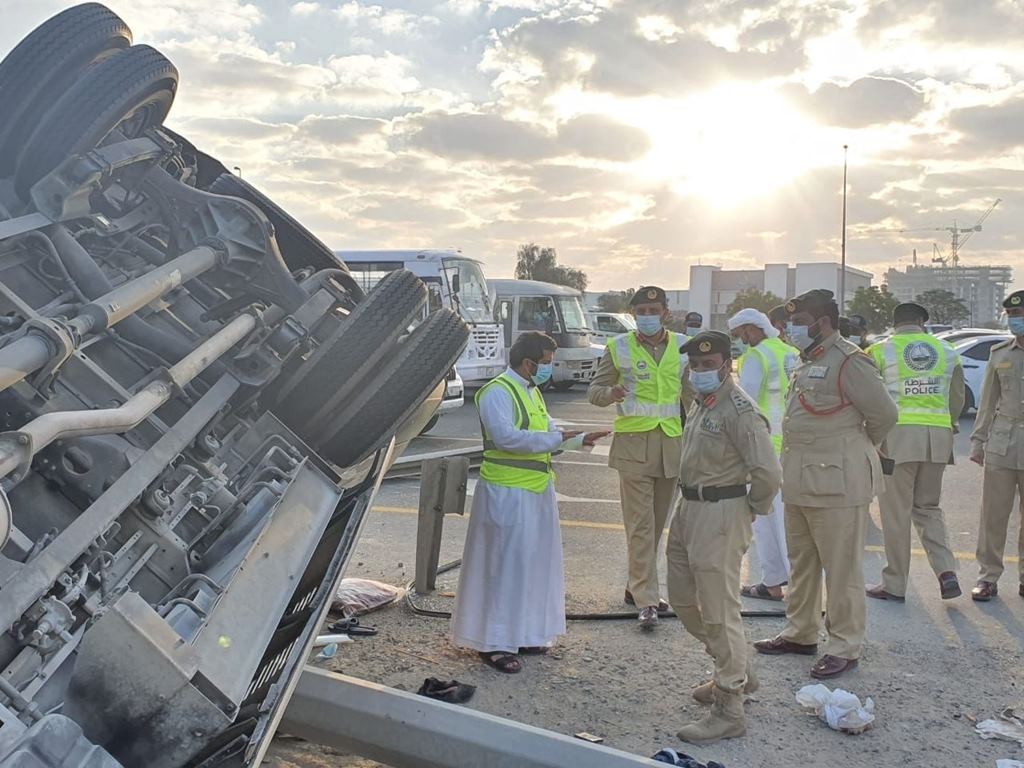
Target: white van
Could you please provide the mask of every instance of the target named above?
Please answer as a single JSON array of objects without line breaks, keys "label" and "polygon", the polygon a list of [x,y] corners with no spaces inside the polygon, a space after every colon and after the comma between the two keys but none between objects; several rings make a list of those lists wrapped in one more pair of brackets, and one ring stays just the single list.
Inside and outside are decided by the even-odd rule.
[{"label": "white van", "polygon": [[503,328],[504,342],[507,350],[523,331],[542,331],[552,336],[559,345],[554,360],[552,387],[558,390],[567,390],[577,383],[588,384],[595,374],[599,357],[594,348],[581,301],[581,292],[564,286],[536,281],[514,280],[487,280],[495,308],[495,317]]},{"label": "white van", "polygon": [[613,337],[636,330],[636,323],[633,315],[626,313],[616,313],[599,310],[592,310],[587,313],[588,322],[593,340],[603,344]]},{"label": "white van", "polygon": [[471,335],[465,351],[456,363],[458,373],[467,388],[479,387],[505,370],[506,362],[501,330],[494,317],[486,279],[479,261],[465,256],[457,250],[386,250],[352,251],[342,250],[334,253],[346,263],[353,277],[368,291],[387,274],[398,269],[407,269],[422,279],[428,288],[428,312],[444,306],[458,312],[471,327]]}]

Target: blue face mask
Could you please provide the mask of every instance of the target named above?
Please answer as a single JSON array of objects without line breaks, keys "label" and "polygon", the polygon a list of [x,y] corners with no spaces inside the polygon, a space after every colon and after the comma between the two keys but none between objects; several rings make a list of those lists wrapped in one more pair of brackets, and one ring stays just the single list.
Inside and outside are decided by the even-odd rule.
[{"label": "blue face mask", "polygon": [[534,384],[538,386],[542,385],[550,380],[553,372],[553,363],[538,363],[536,373],[531,376]]},{"label": "blue face mask", "polygon": [[637,315],[635,319],[638,331],[645,336],[656,336],[662,329],[662,324],[661,317],[656,315]]},{"label": "blue face mask", "polygon": [[862,336],[857,336],[851,335],[848,339],[850,342],[860,347],[862,340]]},{"label": "blue face mask", "polygon": [[810,327],[805,325],[795,325],[791,322],[787,324],[787,336],[792,344],[802,351],[807,349],[815,342],[810,332]]},{"label": "blue face mask", "polygon": [[1020,316],[1010,316],[1008,319],[1008,325],[1010,332],[1017,336],[1024,336],[1024,317]]},{"label": "blue face mask", "polygon": [[719,378],[719,370],[711,371],[690,371],[689,376],[691,384],[698,393],[703,394],[709,394],[715,391],[720,387],[722,382]]}]

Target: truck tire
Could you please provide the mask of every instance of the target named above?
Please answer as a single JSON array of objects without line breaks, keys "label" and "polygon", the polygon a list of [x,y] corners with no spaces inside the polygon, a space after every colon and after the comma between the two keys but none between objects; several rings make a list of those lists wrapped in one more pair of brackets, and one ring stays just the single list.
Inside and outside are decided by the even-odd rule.
[{"label": "truck tire", "polygon": [[332,269],[341,269],[349,279],[337,278],[345,286],[356,301],[360,300],[365,294],[359,284],[349,275],[349,271],[343,260],[339,258],[320,240],[283,209],[255,187],[232,173],[223,173],[207,188],[209,192],[243,199],[256,205],[272,223],[280,250],[289,269],[293,271],[312,266],[315,270]]},{"label": "truck tire", "polygon": [[28,35],[0,62],[0,104],[3,110],[0,119],[0,177],[9,176],[14,170],[18,152],[44,114],[89,67],[117,51],[130,47],[133,35],[126,23],[112,11],[97,3],[87,3],[69,8],[47,20]]},{"label": "truck tire", "polygon": [[398,339],[421,313],[427,297],[427,288],[420,279],[407,270],[397,270],[385,276],[324,343],[320,345],[308,359],[302,363],[274,395],[273,412],[292,430],[305,438],[316,434],[320,423],[351,398],[365,381],[373,376]]},{"label": "truck tire", "polygon": [[178,72],[172,63],[150,46],[138,45],[116,52],[97,64],[71,86],[45,114],[20,154],[15,177],[16,192],[26,201],[31,187],[68,157],[86,152],[98,146],[117,127],[129,138],[139,137],[146,130],[163,122],[173,103],[178,81]]},{"label": "truck tire", "polygon": [[402,339],[371,382],[367,385],[331,419],[332,434],[322,437],[314,447],[323,457],[339,466],[350,466],[382,447],[413,414],[456,362],[468,342],[469,328],[459,316],[446,307],[435,312],[409,335]]}]

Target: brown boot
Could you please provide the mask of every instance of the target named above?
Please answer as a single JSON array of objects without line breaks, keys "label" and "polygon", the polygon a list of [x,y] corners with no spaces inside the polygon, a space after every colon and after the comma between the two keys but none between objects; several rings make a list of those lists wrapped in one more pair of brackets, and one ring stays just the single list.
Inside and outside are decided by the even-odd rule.
[{"label": "brown boot", "polygon": [[677,738],[689,743],[699,745],[711,744],[720,740],[742,736],[746,733],[746,727],[742,693],[729,693],[716,686],[713,690],[713,701],[711,710],[700,720],[683,726],[677,734]]},{"label": "brown boot", "polygon": [[[692,691],[692,696],[698,703],[706,705],[712,705],[714,700],[713,689],[714,691],[714,682],[709,680],[696,688]],[[747,696],[754,694],[759,688],[759,679],[755,669],[752,664],[748,661],[746,670],[747,678],[743,691],[744,695]]]}]

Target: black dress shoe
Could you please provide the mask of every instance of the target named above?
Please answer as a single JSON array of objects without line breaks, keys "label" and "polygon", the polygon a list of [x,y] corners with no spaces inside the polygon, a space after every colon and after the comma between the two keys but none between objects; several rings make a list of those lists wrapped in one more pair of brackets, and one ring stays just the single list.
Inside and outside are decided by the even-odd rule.
[{"label": "black dress shoe", "polygon": [[820,679],[827,679],[836,677],[854,668],[858,665],[858,659],[847,659],[830,655],[825,655],[813,666],[810,673],[813,678]]},{"label": "black dress shoe", "polygon": [[817,652],[817,644],[801,644],[793,642],[780,636],[772,638],[758,641],[753,644],[755,649],[760,653],[770,655],[796,654],[801,655],[815,655]]},{"label": "black dress shoe", "polygon": [[940,573],[938,577],[940,588],[941,598],[945,600],[962,596],[962,591],[955,573],[951,571]]},{"label": "black dress shoe", "polygon": [[983,602],[989,601],[998,595],[998,588],[995,582],[979,581],[976,586],[972,589],[971,596],[974,601]]},{"label": "black dress shoe", "polygon": [[878,585],[866,588],[866,595],[871,598],[899,603],[905,603],[905,596],[896,595],[885,590],[882,585]]}]

